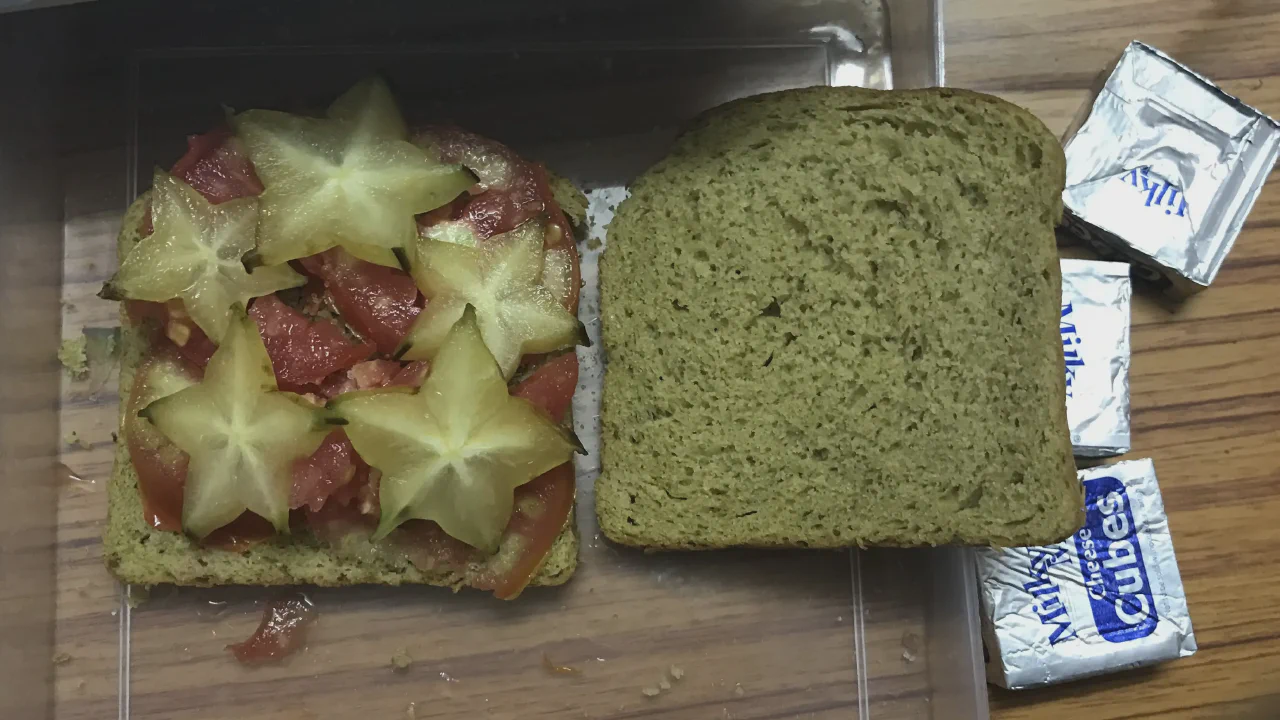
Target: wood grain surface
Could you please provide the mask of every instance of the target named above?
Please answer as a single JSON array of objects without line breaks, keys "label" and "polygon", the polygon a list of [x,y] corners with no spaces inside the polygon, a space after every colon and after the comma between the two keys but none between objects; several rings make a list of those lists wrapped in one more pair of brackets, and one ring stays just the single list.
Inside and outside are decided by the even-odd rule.
[{"label": "wood grain surface", "polygon": [[[1196,655],[1160,667],[1046,689],[1011,692],[991,688],[992,716],[1001,720],[1028,718],[1280,718],[1280,448],[1280,185],[1274,172],[1213,287],[1175,308],[1138,289],[1134,295],[1132,374],[1133,457],[1151,457],[1155,461],[1199,649]],[[1221,84],[1222,88],[1275,117],[1280,117],[1280,3],[1273,0],[1072,0],[947,0],[947,84],[995,93],[1030,109],[1058,133],[1087,99],[1090,82],[1132,39],[1144,40]]]}]

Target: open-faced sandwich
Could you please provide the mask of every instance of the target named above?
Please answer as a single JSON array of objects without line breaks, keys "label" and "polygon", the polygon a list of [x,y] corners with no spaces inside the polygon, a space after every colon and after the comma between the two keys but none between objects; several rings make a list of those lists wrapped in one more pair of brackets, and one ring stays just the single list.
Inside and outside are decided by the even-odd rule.
[{"label": "open-faced sandwich", "polygon": [[196,585],[410,583],[481,588],[510,599],[528,585],[562,584],[576,568],[573,452],[579,447],[567,420],[579,370],[573,347],[585,337],[576,316],[580,280],[571,222],[585,208],[576,189],[496,142],[449,127],[409,132],[385,83],[369,79],[346,92],[320,118],[256,109],[230,115],[227,128],[190,138],[188,152],[129,207],[119,238],[120,267],[100,296],[122,302],[121,426],[111,486],[104,556],[111,571],[124,582]]}]

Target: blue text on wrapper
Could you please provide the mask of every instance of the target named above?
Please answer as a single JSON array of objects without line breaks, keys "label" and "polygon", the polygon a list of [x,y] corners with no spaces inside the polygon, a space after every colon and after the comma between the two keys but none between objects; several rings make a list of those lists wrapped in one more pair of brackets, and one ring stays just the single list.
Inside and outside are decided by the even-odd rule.
[{"label": "blue text on wrapper", "polygon": [[1029,569],[1031,580],[1023,585],[1023,589],[1034,598],[1031,607],[1043,625],[1051,629],[1049,639],[1051,645],[1077,637],[1071,621],[1071,617],[1062,600],[1060,587],[1052,577],[1051,568],[1063,562],[1070,563],[1070,553],[1066,543],[1052,546],[1028,548],[1030,565]]},{"label": "blue text on wrapper", "polygon": [[1175,215],[1179,217],[1186,217],[1188,206],[1185,195],[1179,188],[1168,181],[1151,175],[1151,166],[1142,166],[1127,171],[1121,177],[1125,184],[1132,186],[1145,195],[1144,207],[1150,207],[1163,208],[1165,215]]},{"label": "blue text on wrapper", "polygon": [[1066,396],[1069,398],[1073,397],[1073,386],[1077,370],[1085,364],[1081,356],[1079,347],[1081,342],[1075,320],[1072,303],[1067,303],[1061,307],[1060,330],[1065,366]]},{"label": "blue text on wrapper", "polygon": [[1147,570],[1138,538],[1138,530],[1123,483],[1113,476],[1084,480],[1086,495],[1086,523],[1075,537],[1077,557],[1085,582],[1096,627],[1105,640],[1118,643],[1148,636],[1155,630],[1158,619]]}]

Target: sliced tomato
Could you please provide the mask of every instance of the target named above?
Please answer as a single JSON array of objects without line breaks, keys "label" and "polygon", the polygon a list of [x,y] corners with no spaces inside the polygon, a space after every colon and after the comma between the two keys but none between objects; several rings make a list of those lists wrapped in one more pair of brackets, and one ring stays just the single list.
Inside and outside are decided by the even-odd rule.
[{"label": "sliced tomato", "polygon": [[312,388],[307,387],[340,370],[352,367],[372,354],[375,349],[371,344],[351,342],[336,323],[324,319],[312,320],[285,304],[274,295],[257,298],[251,305],[249,313],[257,323],[281,389],[296,392],[309,392]]},{"label": "sliced tomato", "polygon": [[[172,167],[171,174],[181,179],[200,193],[212,203],[216,204],[239,198],[260,195],[264,189],[241,142],[233,136],[229,128],[223,127],[203,134],[187,136],[188,150]],[[145,235],[152,231],[151,214],[149,209],[141,224],[140,230]]]},{"label": "sliced tomato", "polygon": [[290,502],[290,508],[306,507],[313,511],[319,511],[334,492],[351,482],[356,477],[358,457],[345,433],[339,429],[330,433],[312,456],[295,461]]},{"label": "sliced tomato", "polygon": [[568,520],[574,504],[575,475],[573,463],[565,463],[517,489],[515,501],[515,511],[509,524],[500,551],[468,574],[468,584],[478,589],[493,591],[495,596],[501,599],[512,599],[520,594],[534,576]]},{"label": "sliced tomato", "polygon": [[255,665],[280,660],[305,646],[306,630],[316,618],[316,612],[312,603],[300,592],[271,600],[264,609],[264,614],[257,629],[247,640],[225,646],[240,663],[248,665]]},{"label": "sliced tomato", "polygon": [[171,173],[180,178],[215,204],[239,198],[260,195],[264,189],[242,144],[232,134],[230,129],[224,127],[199,135],[188,136],[188,150],[173,166]]},{"label": "sliced tomato", "polygon": [[539,366],[524,380],[511,388],[510,392],[513,396],[525,398],[548,413],[554,419],[562,421],[572,404],[572,398],[578,382],[579,365],[576,353],[571,351],[546,361]]},{"label": "sliced tomato", "polygon": [[388,355],[394,353],[421,309],[418,290],[411,277],[403,271],[359,260],[340,248],[333,249],[301,260],[304,269],[322,280],[336,308],[345,321],[365,339],[375,344],[378,351]]}]

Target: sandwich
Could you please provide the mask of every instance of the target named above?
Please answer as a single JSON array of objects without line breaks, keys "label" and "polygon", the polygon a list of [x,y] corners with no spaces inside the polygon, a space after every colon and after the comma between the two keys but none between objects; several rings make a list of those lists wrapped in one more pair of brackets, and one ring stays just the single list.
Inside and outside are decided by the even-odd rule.
[{"label": "sandwich", "polygon": [[528,586],[566,582],[577,564],[572,453],[580,449],[568,418],[578,370],[574,346],[585,337],[576,316],[580,279],[573,232],[586,206],[575,188],[497,142],[448,126],[409,131],[386,84],[372,78],[347,91],[319,118],[255,109],[229,115],[227,127],[189,138],[187,152],[170,170],[156,170],[152,184],[126,211],[118,241],[119,268],[100,295],[122,303],[121,415],[104,541],[106,566],[124,583],[185,585],[410,583],[477,588],[511,599]]},{"label": "sandwich", "polygon": [[1054,136],[1030,113],[994,97],[957,90],[882,91],[820,87],[766,94],[729,103],[700,117],[661,161],[637,179],[609,227],[609,244],[601,260],[602,340],[608,363],[603,392],[601,471],[595,490],[599,526],[617,543],[648,548],[908,546],[950,543],[1024,546],[1057,543],[1079,528],[1084,517],[1065,413],[1063,360],[1058,337],[1060,278],[1054,238],[1064,182],[1064,156]]}]

